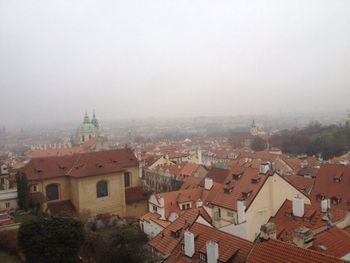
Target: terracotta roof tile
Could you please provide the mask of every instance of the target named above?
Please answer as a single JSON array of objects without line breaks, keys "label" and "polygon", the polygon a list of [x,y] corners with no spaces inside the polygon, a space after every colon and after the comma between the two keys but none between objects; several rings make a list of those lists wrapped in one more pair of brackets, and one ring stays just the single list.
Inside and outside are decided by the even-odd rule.
[{"label": "terracotta roof tile", "polygon": [[[313,201],[317,203],[321,202],[317,199],[317,195],[323,194],[325,198],[339,197],[341,198],[339,203],[332,202],[331,205],[339,209],[342,209],[348,211],[350,207],[350,166],[341,165],[335,164],[325,164],[321,166],[321,167],[316,176],[315,183],[311,192],[311,196]],[[341,175],[339,182],[336,181],[336,177]]]},{"label": "terracotta roof tile", "polygon": [[342,260],[335,257],[330,256],[308,249],[301,248],[291,244],[284,242],[276,240],[270,239],[270,240],[259,243],[256,244],[247,260],[247,263],[279,263],[283,262],[294,263],[308,263],[312,262],[323,263],[342,263],[347,262]]},{"label": "terracotta roof tile", "polygon": [[[283,204],[278,211],[275,216],[270,218],[269,222],[275,223],[277,232],[277,239],[284,241],[291,241],[292,239],[294,229],[299,227],[304,226],[313,230],[319,229],[327,226],[327,222],[322,219],[325,214],[326,213],[322,213],[318,207],[306,204],[304,206],[304,217],[300,218],[292,215],[292,201],[286,200]],[[341,220],[345,218],[346,212],[342,210],[332,208],[328,211],[331,215],[331,219],[333,223]]]},{"label": "terracotta roof tile", "polygon": [[311,249],[318,251],[322,253],[334,256],[340,258],[344,256],[349,253],[350,253],[350,235],[344,231],[336,227],[333,227],[321,233],[316,236],[312,246]]},{"label": "terracotta roof tile", "polygon": [[37,180],[64,176],[75,177],[81,177],[97,175],[122,171],[128,167],[138,166],[138,162],[134,154],[130,149],[125,148],[115,150],[103,151],[60,156],[37,158],[31,159],[29,163],[18,171],[25,173],[29,181],[30,180]]},{"label": "terracotta roof tile", "polygon": [[[230,262],[244,262],[250,251],[254,243],[229,234],[214,228],[199,223],[195,223],[189,227],[189,231],[195,235],[195,253],[189,262],[202,262],[199,257],[199,253],[206,253],[206,242],[210,240],[218,243],[219,252],[219,256],[218,261],[223,262],[227,262],[231,260]],[[186,257],[182,249],[182,245],[184,241],[182,240],[177,246],[175,250],[171,255],[165,262],[170,263],[186,262],[189,258]]]}]

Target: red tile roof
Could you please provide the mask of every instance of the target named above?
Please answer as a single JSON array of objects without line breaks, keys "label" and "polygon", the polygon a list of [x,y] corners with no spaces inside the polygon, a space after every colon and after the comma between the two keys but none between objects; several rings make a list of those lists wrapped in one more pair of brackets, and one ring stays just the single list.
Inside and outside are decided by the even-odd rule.
[{"label": "red tile roof", "polygon": [[[327,226],[327,222],[322,219],[325,214],[321,212],[319,208],[315,206],[304,204],[304,217],[302,218],[296,217],[292,215],[292,201],[286,200],[283,204],[278,211],[275,216],[270,218],[269,222],[275,223],[277,232],[277,239],[284,241],[291,241],[293,238],[293,230],[299,227],[304,226],[312,230],[319,229]],[[333,223],[341,220],[345,218],[346,212],[342,210],[331,208],[329,211]]]},{"label": "red tile roof", "polygon": [[214,167],[209,170],[207,175],[206,176],[213,179],[214,182],[219,183],[223,183],[230,174],[230,170],[228,169],[223,169]]},{"label": "red tile roof", "polygon": [[[157,235],[151,240],[150,240],[148,244],[155,249],[164,255],[170,255],[174,251],[176,247],[182,239],[184,233],[184,229],[194,223],[200,215],[200,210],[188,210],[179,217],[161,232]],[[176,233],[174,232],[178,231],[179,236],[175,237],[172,233]]]},{"label": "red tile roof", "polygon": [[138,166],[138,162],[134,154],[130,149],[125,148],[121,149],[78,154],[70,155],[39,158],[32,158],[29,163],[18,171],[25,173],[29,181],[30,180],[38,180],[50,178],[66,176],[73,177],[83,177],[104,174],[122,171],[128,167]]},{"label": "red tile roof", "polygon": [[291,244],[284,242],[276,240],[270,239],[270,240],[262,242],[256,244],[246,262],[249,263],[279,263],[283,262],[294,263],[308,263],[312,262],[323,263],[342,263],[347,262],[342,260],[335,257],[323,254],[319,252],[308,249],[301,248]]},{"label": "red tile roof", "polygon": [[309,179],[299,175],[290,175],[283,177],[298,189],[306,195],[309,195],[313,187],[315,180],[314,178]]},{"label": "red tile roof", "polygon": [[336,227],[333,227],[321,233],[316,236],[312,246],[311,249],[318,251],[322,253],[334,256],[340,258],[346,255],[346,254],[350,253],[350,235],[344,231]]},{"label": "red tile roof", "polygon": [[[337,204],[332,202],[331,206],[333,206],[339,209],[348,210],[350,206],[350,166],[347,166],[335,164],[323,164],[317,174],[314,186],[312,190],[311,195],[313,201],[319,203],[319,200],[317,200],[317,195],[322,194],[326,198],[339,197],[341,201]],[[339,176],[339,182],[336,181]]]},{"label": "red tile roof", "polygon": [[182,249],[182,245],[184,241],[179,242],[175,250],[167,260],[165,260],[166,263],[193,262],[203,262],[199,257],[199,253],[206,254],[206,241],[214,241],[218,243],[219,255],[218,262],[244,262],[250,251],[254,243],[240,238],[221,231],[212,227],[206,226],[199,223],[195,223],[187,229],[194,234],[195,238],[195,253],[191,259],[185,256]]}]

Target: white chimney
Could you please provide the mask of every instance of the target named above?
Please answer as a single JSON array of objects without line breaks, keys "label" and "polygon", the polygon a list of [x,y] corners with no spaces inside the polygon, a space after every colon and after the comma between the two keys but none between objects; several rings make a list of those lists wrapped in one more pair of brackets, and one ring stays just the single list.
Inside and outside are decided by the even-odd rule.
[{"label": "white chimney", "polygon": [[164,207],[164,198],[161,196],[159,196],[158,201],[160,205],[160,207]]},{"label": "white chimney", "polygon": [[195,251],[194,234],[186,230],[184,234],[184,247],[185,255],[189,257],[192,257],[194,255]]},{"label": "white chimney", "polygon": [[327,213],[328,207],[328,200],[327,199],[323,199],[321,202],[321,212],[325,213],[326,211]]},{"label": "white chimney", "polygon": [[206,243],[207,262],[208,263],[217,263],[219,256],[219,249],[218,245],[215,241],[211,241],[209,239]]},{"label": "white chimney", "polygon": [[304,199],[298,196],[296,197],[294,197],[292,203],[293,215],[297,217],[303,217],[304,213]]},{"label": "white chimney", "polygon": [[200,199],[198,199],[196,203],[196,207],[198,208],[203,206],[203,201]]},{"label": "white chimney", "polygon": [[276,239],[276,225],[273,223],[269,222],[261,226],[260,231],[260,237],[265,240],[274,239]]},{"label": "white chimney", "polygon": [[265,174],[269,171],[270,167],[270,164],[268,163],[263,163],[260,165],[259,172],[261,174]]},{"label": "white chimney", "polygon": [[201,166],[202,162],[202,152],[199,148],[197,153],[198,155],[198,161]]},{"label": "white chimney", "polygon": [[240,224],[246,221],[246,217],[245,212],[246,207],[245,204],[244,199],[238,199],[237,202],[237,223]]},{"label": "white chimney", "polygon": [[205,190],[210,190],[212,188],[213,184],[213,179],[208,177],[206,177],[205,180],[205,184],[204,186]]}]

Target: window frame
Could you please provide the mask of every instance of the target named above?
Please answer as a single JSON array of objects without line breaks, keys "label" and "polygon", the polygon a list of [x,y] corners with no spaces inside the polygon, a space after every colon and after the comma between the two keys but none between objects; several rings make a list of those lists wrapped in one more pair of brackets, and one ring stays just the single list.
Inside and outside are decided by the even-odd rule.
[{"label": "window frame", "polygon": [[[51,183],[47,185],[46,186],[45,188],[46,192],[46,197],[48,201],[55,201],[60,200],[60,184],[56,183]],[[51,198],[53,193],[51,191],[50,195],[48,190],[50,186],[51,187],[53,187],[51,186],[56,186],[57,188],[57,198]]]},{"label": "window frame", "polygon": [[[96,198],[101,198],[108,197],[109,194],[108,183],[106,180],[101,180],[96,183]],[[105,189],[102,189],[98,187],[102,187],[101,183],[105,184],[102,186],[105,186]],[[104,190],[106,191],[103,191]]]},{"label": "window frame", "polygon": [[[124,187],[126,188],[131,186],[131,173],[127,171],[123,173],[124,179]],[[127,180],[125,179],[128,178]]]}]

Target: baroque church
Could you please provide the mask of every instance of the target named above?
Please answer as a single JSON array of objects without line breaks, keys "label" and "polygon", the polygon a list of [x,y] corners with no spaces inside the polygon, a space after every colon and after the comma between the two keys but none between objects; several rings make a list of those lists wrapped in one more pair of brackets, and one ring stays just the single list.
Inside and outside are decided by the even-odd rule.
[{"label": "baroque church", "polygon": [[93,115],[91,119],[91,121],[86,111],[84,117],[83,122],[79,127],[77,131],[77,133],[75,141],[77,144],[81,144],[92,139],[97,139],[99,136],[99,123],[96,117],[95,112],[96,111],[93,111]]}]

